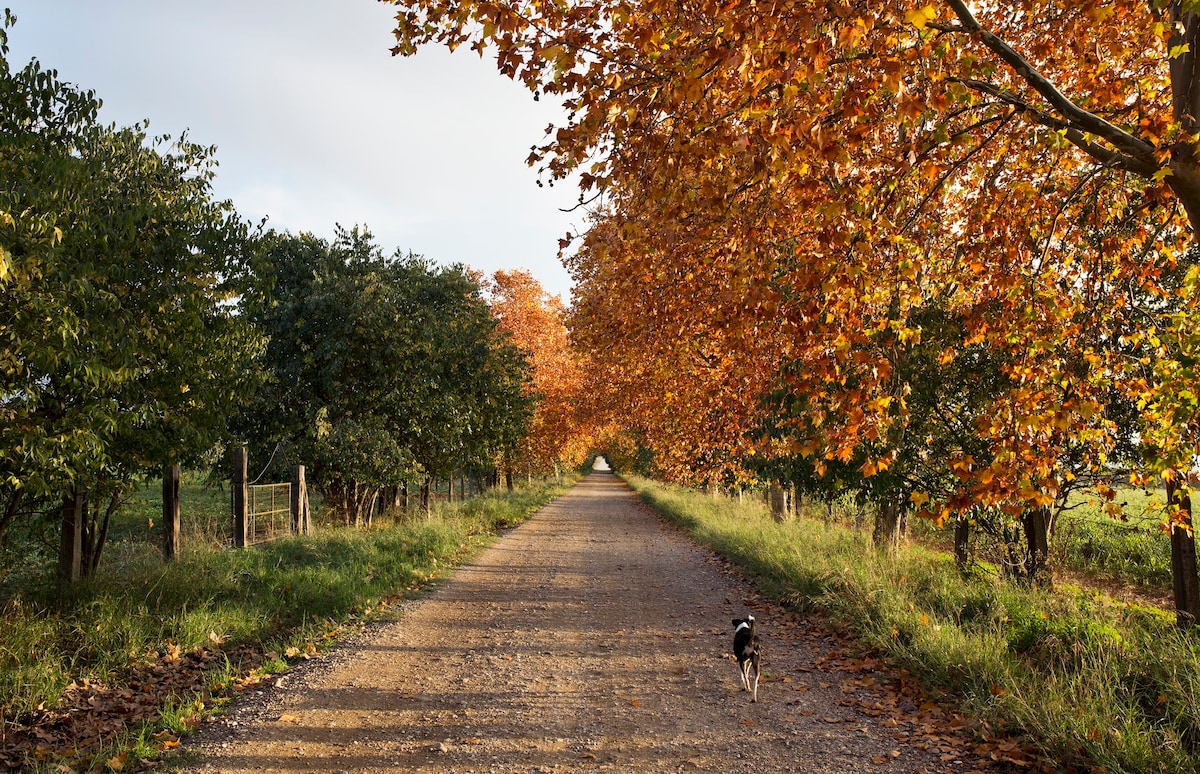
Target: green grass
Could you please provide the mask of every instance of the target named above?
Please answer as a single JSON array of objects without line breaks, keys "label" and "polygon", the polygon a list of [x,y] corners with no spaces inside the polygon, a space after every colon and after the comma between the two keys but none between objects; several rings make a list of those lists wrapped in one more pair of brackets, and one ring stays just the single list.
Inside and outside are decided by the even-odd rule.
[{"label": "green grass", "polygon": [[[283,653],[302,654],[327,641],[348,623],[389,614],[390,601],[419,592],[449,567],[475,553],[501,529],[519,523],[568,487],[544,483],[510,493],[497,491],[454,505],[439,504],[433,514],[363,530],[321,528],[313,538],[290,537],[247,550],[219,550],[203,528],[194,530],[179,561],[163,563],[156,541],[136,531],[143,515],[123,515],[123,527],[97,577],[80,584],[66,600],[50,594],[52,568],[43,568],[40,583],[33,574],[24,588],[7,587],[8,598],[0,611],[0,728],[29,717],[38,706],[55,707],[72,681],[116,682],[170,648],[182,653],[219,648],[232,656],[212,678],[215,684],[226,684],[250,668],[269,673],[286,667]],[[117,747],[137,751],[153,746],[153,735],[180,725],[179,712],[168,712],[164,719],[141,730],[133,729]],[[186,708],[203,698],[199,696],[180,696],[175,703]],[[95,761],[114,752],[108,748],[90,753]],[[235,661],[248,653],[260,655],[241,665]],[[214,524],[227,520],[222,511],[213,511]],[[88,768],[77,758],[70,763]]]},{"label": "green grass", "polygon": [[1125,520],[1116,520],[1105,514],[1101,505],[1095,498],[1079,497],[1075,507],[1062,513],[1057,526],[1053,547],[1055,564],[1076,572],[1093,574],[1101,577],[1150,589],[1169,591],[1172,587],[1169,537],[1161,530],[1165,493],[1123,487],[1119,492],[1117,501],[1123,505]]},{"label": "green grass", "polygon": [[[1169,537],[1162,531],[1164,494],[1126,487],[1118,490],[1117,502],[1123,506],[1124,519],[1116,519],[1105,513],[1102,503],[1093,495],[1082,493],[1073,497],[1069,508],[1060,513],[1051,542],[1051,568],[1093,579],[1098,585],[1119,584],[1141,589],[1153,596],[1169,595],[1172,589]],[[946,551],[952,550],[953,523],[940,528],[926,520],[914,519],[909,522],[909,537],[922,543]],[[972,535],[974,558],[989,564],[999,564],[1003,547],[993,538],[975,530]]]},{"label": "green grass", "polygon": [[1022,736],[1058,765],[1099,766],[1114,772],[1200,771],[1200,639],[1173,627],[1173,616],[1153,608],[1118,604],[1103,596],[1070,589],[1054,593],[1016,588],[997,579],[963,579],[946,553],[912,545],[891,556],[874,552],[863,533],[811,519],[776,524],[761,504],[710,497],[632,477],[629,482],[651,506],[699,540],[732,559],[766,594],[797,610],[824,610],[834,624],[852,631],[861,642],[919,675],[931,690],[941,692],[965,714]]}]

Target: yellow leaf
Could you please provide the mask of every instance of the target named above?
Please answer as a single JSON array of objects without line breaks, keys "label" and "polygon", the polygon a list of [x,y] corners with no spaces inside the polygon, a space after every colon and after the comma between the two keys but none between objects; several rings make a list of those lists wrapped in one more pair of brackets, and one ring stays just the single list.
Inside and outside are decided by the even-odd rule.
[{"label": "yellow leaf", "polygon": [[922,8],[914,9],[906,13],[904,18],[906,22],[912,24],[920,30],[924,30],[930,21],[937,16],[937,11],[934,5],[930,4]]}]

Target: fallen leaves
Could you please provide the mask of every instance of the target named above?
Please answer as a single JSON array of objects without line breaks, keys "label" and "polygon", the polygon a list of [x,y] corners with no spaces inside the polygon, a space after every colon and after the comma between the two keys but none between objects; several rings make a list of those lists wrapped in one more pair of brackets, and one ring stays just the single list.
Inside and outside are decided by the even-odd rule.
[{"label": "fallen leaves", "polygon": [[[130,729],[163,722],[163,708],[174,703],[179,713],[178,720],[184,727],[196,727],[210,705],[232,691],[240,691],[268,677],[260,668],[266,659],[279,657],[251,647],[223,648],[204,648],[185,653],[176,643],[166,643],[159,652],[149,654],[117,681],[109,683],[80,678],[67,687],[57,707],[41,707],[30,717],[6,724],[0,734],[0,769],[21,770],[32,764],[58,764],[65,771],[74,771],[128,735]],[[123,751],[103,760],[109,772],[129,771],[141,764]],[[150,737],[156,750],[165,751],[180,746],[179,735],[165,729]],[[284,654],[289,658],[307,658],[318,651],[313,643],[306,643],[303,648],[290,647]],[[237,676],[224,683],[216,677],[232,665]],[[214,632],[209,637],[210,642],[226,640]]]}]

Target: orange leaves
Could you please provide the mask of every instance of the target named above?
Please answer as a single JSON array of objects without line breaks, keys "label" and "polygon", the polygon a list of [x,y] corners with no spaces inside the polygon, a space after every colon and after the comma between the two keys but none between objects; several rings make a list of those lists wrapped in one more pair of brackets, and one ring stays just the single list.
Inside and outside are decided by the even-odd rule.
[{"label": "orange leaves", "polygon": [[563,305],[558,297],[548,296],[528,271],[520,270],[510,272],[500,271],[481,283],[490,297],[489,305],[499,322],[499,330],[510,336],[514,344],[525,353],[533,369],[533,389],[539,398],[529,434],[521,442],[518,452],[522,469],[544,473],[552,472],[557,464],[573,468],[581,463],[588,450],[587,433],[579,409],[586,401],[583,373],[578,357],[568,338]]},{"label": "orange leaves", "polygon": [[[1078,15],[997,3],[969,12],[969,4],[914,2],[795,8],[776,15],[753,3],[707,4],[703,12],[672,2],[522,5],[525,19],[498,3],[399,2],[399,47],[487,38],[507,75],[570,102],[574,118],[537,151],[552,177],[582,171],[584,187],[601,181],[606,190],[577,253],[568,260],[578,288],[569,326],[591,377],[587,392],[559,389],[569,370],[544,363],[546,405],[573,394],[652,448],[660,471],[677,478],[741,477],[750,452],[767,459],[782,449],[812,459],[818,473],[845,464],[867,477],[920,478],[905,497],[939,515],[975,506],[1043,504],[1065,484],[1110,467],[1124,431],[1111,417],[1115,392],[1145,412],[1145,437],[1182,460],[1200,439],[1200,407],[1191,370],[1157,365],[1200,340],[1137,332],[1158,322],[1139,316],[1185,294],[1165,283],[1193,235],[1169,188],[1200,177],[1200,163],[1172,150],[1183,133],[1173,106],[1168,57],[1192,45],[1141,2],[1091,4]],[[804,415],[790,418],[798,443],[760,446],[746,436],[771,413],[777,390],[804,405]],[[540,335],[513,311],[513,335],[535,353],[559,351],[561,343],[534,344]],[[1174,330],[1194,330],[1200,308],[1189,308]]]}]

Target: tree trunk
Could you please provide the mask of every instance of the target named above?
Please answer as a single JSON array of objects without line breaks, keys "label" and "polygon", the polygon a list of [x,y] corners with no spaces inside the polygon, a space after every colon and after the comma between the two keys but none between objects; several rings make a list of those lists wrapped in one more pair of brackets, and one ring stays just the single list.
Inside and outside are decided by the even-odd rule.
[{"label": "tree trunk", "polygon": [[94,576],[98,569],[106,543],[108,530],[113,516],[121,504],[121,491],[119,487],[111,496],[104,513],[102,521],[92,524],[89,544],[85,552],[89,562],[84,567],[85,574],[89,577]]},{"label": "tree trunk", "polygon": [[82,562],[82,534],[84,497],[76,488],[63,499],[61,514],[61,523],[62,527],[59,560],[59,573],[60,589],[65,591],[67,587],[78,581],[81,576]]},{"label": "tree trunk", "polygon": [[513,472],[511,468],[506,468],[504,472],[505,480],[505,485],[508,492],[513,492],[514,490]]},{"label": "tree trunk", "polygon": [[0,547],[6,544],[7,531],[9,526],[15,519],[23,499],[25,490],[21,489],[11,494],[5,504],[4,510],[0,517]]},{"label": "tree trunk", "polygon": [[95,543],[95,520],[92,514],[90,501],[85,494],[82,507],[81,528],[81,564],[80,573],[83,578],[90,577],[93,560],[93,551]]},{"label": "tree trunk", "polygon": [[163,540],[163,555],[165,561],[172,561],[178,559],[180,554],[180,501],[181,467],[177,465],[166,465],[164,469],[162,484]]},{"label": "tree trunk", "polygon": [[359,514],[358,519],[358,523],[362,526],[369,528],[372,524],[376,500],[375,489],[364,485],[360,485],[358,497],[356,499],[356,512]]},{"label": "tree trunk", "polygon": [[969,551],[970,519],[964,515],[959,515],[955,522],[954,541],[954,553],[956,566],[961,573],[966,571],[969,561]]},{"label": "tree trunk", "polygon": [[420,494],[420,507],[423,513],[429,514],[431,505],[431,488],[432,480],[427,477],[422,483]]},{"label": "tree trunk", "polygon": [[357,481],[350,484],[346,490],[346,500],[345,505],[351,525],[356,528],[362,527],[362,514],[360,506],[360,485]]},{"label": "tree trunk", "polygon": [[875,547],[891,552],[896,550],[899,546],[900,534],[901,511],[899,503],[893,502],[887,502],[879,507],[876,512],[872,541]]},{"label": "tree trunk", "polygon": [[1044,586],[1049,587],[1052,582],[1048,565],[1049,556],[1048,529],[1050,521],[1049,509],[1045,507],[1028,508],[1023,515],[1022,524],[1026,543],[1025,564],[1025,578],[1030,585]]},{"label": "tree trunk", "polygon": [[778,522],[783,522],[786,518],[786,499],[784,490],[778,481],[772,480],[769,485],[769,492],[768,494],[772,518]]},{"label": "tree trunk", "polygon": [[1180,484],[1178,471],[1170,471],[1166,479],[1168,507],[1172,510],[1170,535],[1173,585],[1177,624],[1180,628],[1188,628],[1200,621],[1200,583],[1197,572],[1197,560],[1194,534],[1192,530],[1192,516],[1190,496]]}]

